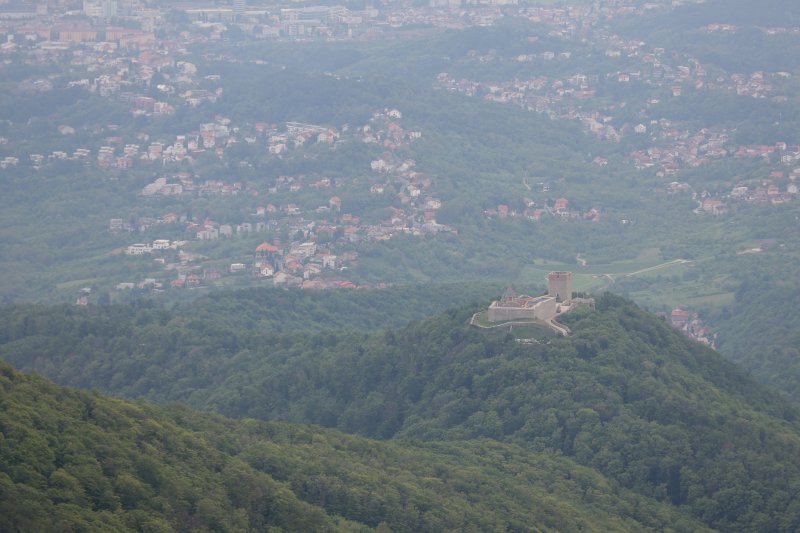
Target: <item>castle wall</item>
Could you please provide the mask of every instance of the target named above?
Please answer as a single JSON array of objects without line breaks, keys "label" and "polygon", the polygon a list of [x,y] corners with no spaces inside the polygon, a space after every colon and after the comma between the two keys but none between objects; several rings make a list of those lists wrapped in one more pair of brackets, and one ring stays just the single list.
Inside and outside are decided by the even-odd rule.
[{"label": "castle wall", "polygon": [[552,318],[556,315],[557,305],[555,298],[547,297],[542,297],[533,307],[507,307],[503,306],[497,301],[493,302],[488,309],[488,320],[491,322],[498,322],[514,320],[528,320],[537,319],[546,321]]},{"label": "castle wall", "polygon": [[497,302],[493,302],[488,309],[488,318],[490,322],[498,322],[519,319],[535,319],[535,308],[503,307],[499,306]]},{"label": "castle wall", "polygon": [[542,320],[546,321],[556,316],[557,312],[557,303],[555,298],[548,298],[542,300],[536,307],[536,318]]}]

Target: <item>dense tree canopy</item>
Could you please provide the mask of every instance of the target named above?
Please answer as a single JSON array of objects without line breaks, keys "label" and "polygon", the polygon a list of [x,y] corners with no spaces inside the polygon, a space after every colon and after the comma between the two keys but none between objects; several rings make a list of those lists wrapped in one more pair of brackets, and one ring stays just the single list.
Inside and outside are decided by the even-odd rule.
[{"label": "dense tree canopy", "polygon": [[[800,518],[785,495],[793,493],[800,480],[779,473],[800,471],[800,421],[797,409],[761,387],[714,352],[688,340],[626,300],[608,294],[598,301],[597,311],[568,316],[572,336],[521,345],[504,332],[478,330],[466,324],[475,307],[465,307],[401,328],[374,332],[284,332],[236,327],[234,300],[227,301],[227,322],[153,306],[108,308],[103,314],[94,309],[23,307],[7,309],[3,315],[1,356],[21,368],[34,369],[62,383],[160,401],[181,401],[232,416],[319,424],[382,439],[454,443],[481,437],[516,445],[527,451],[560,454],[602,473],[623,487],[684,509],[713,528],[794,530]],[[241,309],[250,314],[258,299],[245,298]],[[314,303],[298,301],[297,305],[312,309]]]},{"label": "dense tree canopy", "polygon": [[178,407],[163,410],[54,386],[40,378],[21,374],[0,362],[0,528],[4,531],[329,531],[438,531],[450,529],[563,531],[567,530],[605,531],[650,528],[695,532],[703,526],[664,505],[622,489],[596,472],[551,454],[533,454],[521,448],[486,440],[453,445],[437,444],[414,446],[378,442],[306,426],[231,420]]}]

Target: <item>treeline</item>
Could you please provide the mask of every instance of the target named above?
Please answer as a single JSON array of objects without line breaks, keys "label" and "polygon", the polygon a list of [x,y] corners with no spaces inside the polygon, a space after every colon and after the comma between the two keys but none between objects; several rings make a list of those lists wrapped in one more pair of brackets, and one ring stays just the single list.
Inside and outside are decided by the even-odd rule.
[{"label": "treeline", "polygon": [[599,471],[624,487],[683,509],[713,528],[794,531],[800,524],[800,513],[789,496],[800,481],[800,426],[797,409],[761,387],[714,352],[683,338],[661,321],[618,297],[607,295],[599,300],[596,312],[570,317],[571,336],[544,344],[520,345],[503,332],[477,330],[466,324],[476,307],[463,307],[403,328],[374,332],[278,332],[229,325],[157,307],[113,308],[102,314],[93,309],[20,307],[6,309],[2,316],[0,355],[20,368],[33,369],[63,383],[164,402],[179,401],[232,416],[312,423],[373,437],[432,442],[485,438],[520,446],[525,450],[560,454]]},{"label": "treeline", "polygon": [[[384,289],[345,291],[331,291],[261,288],[211,293],[187,304],[179,304],[176,312],[230,327],[274,331],[373,330],[390,327],[399,327],[450,308],[472,303],[485,302],[500,295],[505,287],[497,282],[473,282],[475,283],[421,284],[389,287]],[[532,292],[543,291],[543,286],[529,287]]]}]

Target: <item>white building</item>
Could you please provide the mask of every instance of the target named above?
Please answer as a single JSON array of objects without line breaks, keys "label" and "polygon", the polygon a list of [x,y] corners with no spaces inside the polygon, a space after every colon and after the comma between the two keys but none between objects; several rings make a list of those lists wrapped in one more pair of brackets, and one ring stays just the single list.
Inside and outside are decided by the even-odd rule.
[{"label": "white building", "polygon": [[124,254],[134,256],[143,255],[147,253],[152,253],[152,248],[149,244],[137,243],[138,244],[133,244],[127,247]]}]

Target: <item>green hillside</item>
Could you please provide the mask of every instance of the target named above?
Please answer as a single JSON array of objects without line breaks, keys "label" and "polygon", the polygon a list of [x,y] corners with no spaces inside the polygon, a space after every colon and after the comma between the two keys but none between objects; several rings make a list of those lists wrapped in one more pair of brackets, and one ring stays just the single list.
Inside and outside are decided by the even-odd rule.
[{"label": "green hillside", "polygon": [[287,487],[213,447],[199,435],[181,428],[165,416],[147,407],[57,387],[40,378],[17,373],[4,363],[0,371],[0,528],[4,531],[151,531],[196,530],[200,531],[265,530],[272,526],[283,529],[304,530],[346,529],[348,524],[331,519],[318,509],[300,501]]},{"label": "green hillside", "polygon": [[516,446],[525,451],[562,455],[599,471],[623,487],[678,507],[717,529],[795,530],[800,524],[800,512],[791,496],[800,482],[800,426],[797,409],[764,388],[718,354],[680,336],[661,321],[620,297],[606,295],[599,300],[596,312],[579,313],[568,318],[572,336],[522,345],[503,332],[478,330],[467,325],[474,307],[464,307],[403,328],[375,332],[276,332],[231,326],[156,307],[95,309],[23,307],[5,309],[0,356],[18,367],[37,370],[62,383],[163,402],[180,401],[230,416],[312,423],[380,439],[455,444],[483,437]]},{"label": "green hillside", "polygon": [[465,443],[415,446],[377,442],[316,428],[250,421],[233,421],[180,408],[165,410],[58,387],[40,378],[18,373],[2,362],[0,376],[0,531],[356,531],[531,530],[629,531],[651,529],[695,532],[703,527],[666,506],[625,491],[593,471],[551,454],[536,454],[488,440]]}]

